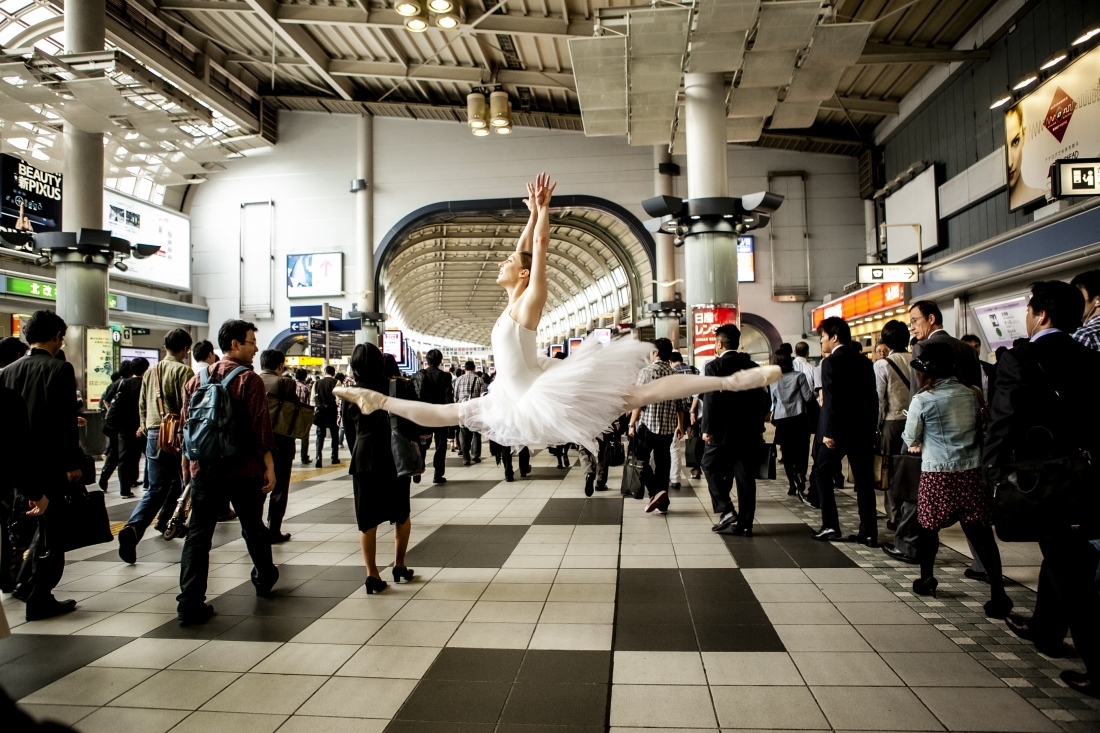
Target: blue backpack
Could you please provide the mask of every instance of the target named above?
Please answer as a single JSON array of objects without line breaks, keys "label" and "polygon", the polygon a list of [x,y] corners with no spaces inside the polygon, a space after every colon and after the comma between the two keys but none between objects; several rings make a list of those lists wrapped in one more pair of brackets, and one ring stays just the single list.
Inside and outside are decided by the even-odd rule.
[{"label": "blue backpack", "polygon": [[185,457],[189,460],[205,462],[229,457],[235,454],[238,447],[233,415],[233,408],[228,388],[232,380],[248,368],[242,366],[234,369],[220,382],[210,382],[209,369],[202,371],[200,387],[191,395],[188,407],[188,418],[183,430],[183,447]]}]

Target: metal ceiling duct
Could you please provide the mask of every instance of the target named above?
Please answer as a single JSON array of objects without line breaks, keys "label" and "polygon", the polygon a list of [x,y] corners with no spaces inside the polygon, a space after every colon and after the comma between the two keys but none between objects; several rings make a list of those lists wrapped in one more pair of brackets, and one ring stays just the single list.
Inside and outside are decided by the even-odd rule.
[{"label": "metal ceiling duct", "polygon": [[669,142],[675,116],[688,28],[691,17],[691,9],[675,7],[631,12],[628,17],[628,140],[630,145],[646,146]]},{"label": "metal ceiling duct", "polygon": [[576,88],[579,100],[585,136],[627,135],[627,40],[625,36],[604,36],[598,37],[570,39],[569,44]]},{"label": "metal ceiling duct", "polygon": [[776,106],[779,89],[766,87],[752,88],[739,87],[731,90],[728,108],[728,118],[766,117],[771,115]]},{"label": "metal ceiling duct", "polygon": [[758,28],[754,48],[761,51],[801,50],[809,44],[821,10],[821,0],[789,0],[782,2],[769,2],[761,5]]}]

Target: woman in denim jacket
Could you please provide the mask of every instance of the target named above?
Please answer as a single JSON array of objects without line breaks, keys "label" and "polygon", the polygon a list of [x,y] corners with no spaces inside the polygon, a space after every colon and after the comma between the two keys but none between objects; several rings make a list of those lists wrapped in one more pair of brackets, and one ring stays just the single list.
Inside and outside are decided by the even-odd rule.
[{"label": "woman in denim jacket", "polygon": [[934,595],[939,581],[932,574],[939,543],[937,532],[958,522],[988,572],[992,597],[984,606],[986,616],[1003,619],[1014,605],[1004,589],[1000,555],[992,530],[992,503],[981,474],[982,421],[980,403],[973,391],[959,382],[956,375],[954,350],[949,343],[930,343],[910,365],[917,371],[920,389],[911,401],[902,438],[911,453],[921,455],[921,476],[919,485],[917,514],[921,529],[917,552],[922,576],[913,582],[913,591],[920,595]]}]

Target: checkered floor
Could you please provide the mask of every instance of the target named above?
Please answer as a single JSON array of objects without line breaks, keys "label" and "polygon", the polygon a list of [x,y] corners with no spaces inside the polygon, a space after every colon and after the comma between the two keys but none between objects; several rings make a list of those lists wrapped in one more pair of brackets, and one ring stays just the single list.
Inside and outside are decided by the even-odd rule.
[{"label": "checkered floor", "polygon": [[[532,476],[508,484],[491,458],[468,468],[449,458],[448,484],[414,484],[412,548],[407,559],[417,579],[368,597],[362,589],[363,571],[346,468],[296,470],[286,528],[294,538],[274,551],[282,573],[275,598],[257,599],[248,580],[250,562],[234,522],[218,526],[209,582],[217,617],[202,627],[181,628],[174,618],[180,542],[146,536],[137,566],[123,565],[109,544],[72,553],[57,596],[78,600],[78,611],[61,618],[22,624],[23,605],[8,596],[2,600],[14,635],[0,643],[0,685],[32,715],[68,723],[84,733],[224,731],[246,733],[445,731],[519,733],[659,729],[1100,731],[1100,702],[1074,693],[1056,679],[1061,668],[1081,669],[1080,660],[1048,660],[980,613],[987,587],[963,578],[965,543],[948,533],[939,561],[940,597],[923,599],[908,592],[917,569],[852,543],[820,544],[807,538],[818,513],[792,500],[778,482],[761,482],[754,538],[714,535],[705,484],[685,481],[666,515],[645,515],[642,502],[623,500],[615,490],[585,500],[580,469],[558,470],[551,455],[540,452]],[[1033,604],[1034,552],[1006,546],[1012,597],[1024,612]],[[848,491],[839,497],[843,520],[854,529],[855,503]],[[379,537],[380,564],[392,562],[392,533]],[[112,517],[123,520],[133,506],[113,498]]]}]

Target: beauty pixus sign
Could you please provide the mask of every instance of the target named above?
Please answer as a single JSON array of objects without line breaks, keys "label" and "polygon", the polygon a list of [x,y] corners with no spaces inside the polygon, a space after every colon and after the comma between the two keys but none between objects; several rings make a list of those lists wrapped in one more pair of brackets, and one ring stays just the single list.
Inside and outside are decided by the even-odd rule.
[{"label": "beauty pixus sign", "polygon": [[62,175],[39,169],[13,156],[5,154],[0,156],[0,227],[4,230],[31,233],[61,231],[62,225],[61,219]]}]

